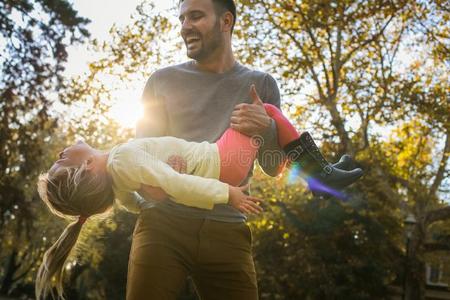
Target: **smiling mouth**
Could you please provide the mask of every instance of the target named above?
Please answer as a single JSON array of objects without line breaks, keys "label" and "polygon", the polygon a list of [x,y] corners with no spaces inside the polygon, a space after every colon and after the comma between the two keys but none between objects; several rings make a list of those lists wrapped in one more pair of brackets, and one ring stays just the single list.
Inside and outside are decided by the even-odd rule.
[{"label": "smiling mouth", "polygon": [[188,45],[193,44],[200,41],[200,38],[196,37],[189,37],[185,39],[186,44]]}]

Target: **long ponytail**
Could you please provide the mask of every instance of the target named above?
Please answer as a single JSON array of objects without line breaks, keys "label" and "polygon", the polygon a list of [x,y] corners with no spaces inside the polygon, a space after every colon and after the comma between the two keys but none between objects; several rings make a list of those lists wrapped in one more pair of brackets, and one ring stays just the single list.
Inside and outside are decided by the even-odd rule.
[{"label": "long ponytail", "polygon": [[[51,173],[44,174],[39,177],[38,186],[38,191],[41,198],[47,205],[53,214],[63,218],[69,218],[78,217],[78,221],[69,224],[55,243],[48,249],[44,255],[42,263],[38,270],[35,283],[35,294],[37,300],[45,299],[49,293],[54,299],[55,295],[53,287],[55,285],[57,297],[63,299],[63,273],[65,263],[78,238],[83,224],[86,218],[98,214],[102,214],[112,207],[114,200],[114,196],[111,179],[105,174],[97,174],[89,172],[84,164],[78,168],[68,167],[62,167]],[[56,285],[51,281],[55,277]]]},{"label": "long ponytail", "polygon": [[42,263],[37,273],[35,285],[35,291],[36,299],[40,300],[42,296],[44,299],[49,293],[55,299],[55,295],[52,282],[52,278],[55,277],[56,282],[55,286],[57,295],[60,299],[65,299],[63,295],[63,275],[64,265],[79,236],[83,222],[81,217],[79,220],[68,225],[55,243],[45,252]]}]

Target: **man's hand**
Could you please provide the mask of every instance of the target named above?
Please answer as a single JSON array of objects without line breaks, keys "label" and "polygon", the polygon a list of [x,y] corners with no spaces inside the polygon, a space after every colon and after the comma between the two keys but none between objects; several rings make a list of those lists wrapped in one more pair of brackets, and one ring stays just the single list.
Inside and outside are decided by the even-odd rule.
[{"label": "man's hand", "polygon": [[150,199],[157,201],[163,201],[167,199],[168,198],[168,194],[162,189],[158,187],[153,187],[155,186],[141,184],[141,188],[137,191],[139,195],[143,197],[143,198]]},{"label": "man's hand", "polygon": [[[153,200],[160,201],[166,200],[169,196],[163,189],[149,185],[142,185],[138,192],[141,196],[145,198],[149,198]],[[167,163],[169,165],[176,171],[179,173],[186,173],[187,166],[187,162],[181,156],[173,155],[168,158]]]},{"label": "man's hand", "polygon": [[187,164],[186,160],[182,157],[177,155],[173,155],[168,158],[167,163],[169,165],[176,171],[179,173],[184,174],[186,173],[187,168]]},{"label": "man's hand", "polygon": [[241,187],[236,187],[229,185],[229,200],[228,204],[243,213],[248,214],[257,214],[263,211],[262,207],[258,205],[263,200],[244,194],[246,193],[242,192],[248,189],[248,184]]},{"label": "man's hand", "polygon": [[262,135],[269,127],[271,123],[271,118],[267,114],[264,107],[263,103],[256,91],[255,85],[253,83],[250,88],[250,96],[252,100],[252,104],[243,103],[236,105],[232,114],[230,127],[250,137],[257,135]]}]

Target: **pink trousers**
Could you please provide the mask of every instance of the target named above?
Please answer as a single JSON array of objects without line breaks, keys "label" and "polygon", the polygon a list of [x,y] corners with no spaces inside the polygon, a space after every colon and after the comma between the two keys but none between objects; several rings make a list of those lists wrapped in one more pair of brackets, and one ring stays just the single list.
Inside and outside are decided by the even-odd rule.
[{"label": "pink trousers", "polygon": [[[251,137],[245,135],[233,129],[228,128],[216,143],[218,147],[219,151],[221,167],[219,180],[234,186],[239,186],[241,182],[245,179],[256,157],[257,152],[260,146],[261,140],[257,136]],[[283,147],[295,139],[299,138],[299,134],[290,122],[275,105],[268,104],[263,104],[267,113],[276,123],[278,138],[278,144]],[[279,171],[281,173],[282,167]]]}]

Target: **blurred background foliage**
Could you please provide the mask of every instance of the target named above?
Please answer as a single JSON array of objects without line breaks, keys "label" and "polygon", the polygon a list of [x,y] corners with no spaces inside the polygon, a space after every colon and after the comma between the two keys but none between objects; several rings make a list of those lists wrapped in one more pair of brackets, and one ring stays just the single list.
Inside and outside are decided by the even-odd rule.
[{"label": "blurred background foliage", "polygon": [[[288,172],[277,178],[270,178],[256,170],[252,186],[253,193],[267,200],[266,213],[250,219],[254,235],[254,249],[261,299],[389,299],[390,286],[400,286],[405,279],[410,299],[424,299],[426,262],[440,262],[450,271],[450,208],[449,203],[450,107],[450,6],[447,1],[435,0],[338,1],[324,0],[238,0],[238,17],[233,46],[238,59],[245,64],[271,73],[281,85],[284,110],[301,130],[309,130],[320,142],[329,159],[334,161],[344,153],[354,156],[367,175],[347,191],[349,201],[314,199],[293,174]],[[38,175],[53,163],[57,151],[81,137],[99,148],[106,148],[133,137],[134,131],[124,128],[107,114],[113,104],[114,92],[145,81],[159,67],[178,62],[184,55],[176,19],[176,9],[157,14],[150,0],[138,6],[130,25],[111,28],[111,42],[91,40],[85,26],[90,21],[78,15],[67,1],[28,0],[14,1],[7,0],[0,3],[1,64],[0,89],[0,295],[24,299],[33,298],[33,280],[44,251],[61,233],[66,221],[54,219],[38,199],[35,184]],[[124,299],[127,262],[135,216],[115,208],[110,214],[85,223],[77,248],[66,264],[67,299]],[[98,55],[84,74],[73,77],[64,76],[68,45],[87,43]],[[404,278],[405,250],[404,219],[410,213],[417,219],[411,240],[408,263],[410,272]],[[196,299],[188,285],[181,298]]]}]

